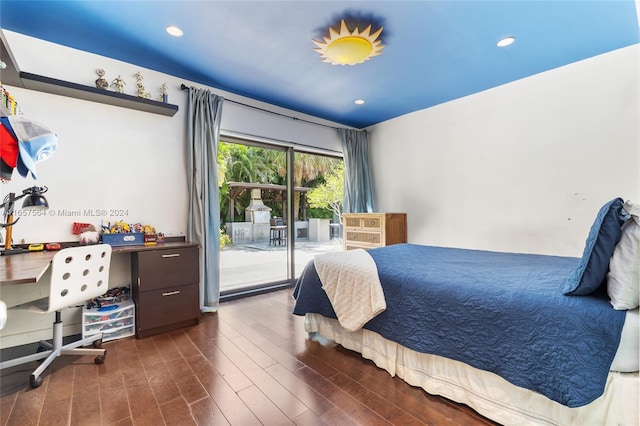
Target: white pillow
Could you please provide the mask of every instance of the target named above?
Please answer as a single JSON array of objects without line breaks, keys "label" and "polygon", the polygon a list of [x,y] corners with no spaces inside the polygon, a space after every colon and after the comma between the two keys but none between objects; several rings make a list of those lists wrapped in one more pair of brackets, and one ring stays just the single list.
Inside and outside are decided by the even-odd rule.
[{"label": "white pillow", "polygon": [[625,203],[624,210],[631,215],[631,219],[627,220],[622,228],[622,235],[615,249],[610,261],[609,270],[607,277],[607,289],[611,304],[615,310],[628,310],[638,308],[639,304],[640,282],[640,205],[634,204],[629,202]]}]

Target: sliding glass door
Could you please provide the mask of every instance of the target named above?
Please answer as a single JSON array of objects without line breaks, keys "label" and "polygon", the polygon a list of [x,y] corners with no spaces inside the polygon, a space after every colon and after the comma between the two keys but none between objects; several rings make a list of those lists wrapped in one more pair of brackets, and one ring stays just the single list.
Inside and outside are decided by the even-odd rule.
[{"label": "sliding glass door", "polygon": [[250,292],[265,287],[289,285],[287,234],[284,225],[286,220],[287,176],[287,150],[283,148],[220,141],[218,156],[220,190],[221,233],[221,296]]},{"label": "sliding glass door", "polygon": [[342,178],[341,171],[342,159],[315,154],[295,151],[294,147],[273,145],[247,140],[226,140],[221,136],[218,159],[220,191],[221,233],[221,299],[226,299],[291,285],[309,260],[318,253],[342,249],[339,214],[339,207],[335,202],[337,189],[331,185]]}]

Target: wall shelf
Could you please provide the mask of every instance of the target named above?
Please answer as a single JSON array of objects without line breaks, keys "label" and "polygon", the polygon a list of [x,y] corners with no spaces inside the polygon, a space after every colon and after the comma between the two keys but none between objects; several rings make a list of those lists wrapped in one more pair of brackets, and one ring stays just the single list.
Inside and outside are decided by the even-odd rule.
[{"label": "wall shelf", "polygon": [[176,115],[179,106],[152,100],[138,97],[74,83],[30,73],[26,72],[20,71],[19,76],[22,83],[21,87],[28,89],[80,99],[101,103],[169,116]]}]

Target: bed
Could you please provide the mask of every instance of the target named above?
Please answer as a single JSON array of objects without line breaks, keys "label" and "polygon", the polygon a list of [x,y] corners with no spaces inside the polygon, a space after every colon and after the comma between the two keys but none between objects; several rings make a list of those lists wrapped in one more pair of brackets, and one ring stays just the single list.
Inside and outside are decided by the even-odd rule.
[{"label": "bed", "polygon": [[[294,290],[294,314],[305,316],[305,326],[310,335],[332,340],[372,361],[379,367],[426,391],[469,405],[481,414],[502,424],[638,424],[638,306],[616,306],[606,283],[613,282],[609,265],[625,235],[630,234],[632,246],[637,243],[637,216],[630,216],[621,199],[616,199],[601,208],[590,232],[582,258],[498,252],[405,244],[322,255],[308,263]],[[637,293],[637,270],[634,276]]]}]

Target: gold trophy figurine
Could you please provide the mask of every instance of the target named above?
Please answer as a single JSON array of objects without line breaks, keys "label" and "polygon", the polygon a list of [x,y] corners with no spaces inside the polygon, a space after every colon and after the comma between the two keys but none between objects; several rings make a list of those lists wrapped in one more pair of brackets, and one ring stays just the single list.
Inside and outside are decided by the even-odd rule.
[{"label": "gold trophy figurine", "polygon": [[168,87],[166,83],[163,83],[160,88],[160,100],[165,103],[169,102],[168,101],[168,95],[167,93]]},{"label": "gold trophy figurine", "polygon": [[136,78],[137,92],[137,96],[143,98],[147,99],[151,97],[150,93],[146,93],[144,85],[142,83],[143,78],[140,72],[138,72],[134,75]]},{"label": "gold trophy figurine", "polygon": [[118,77],[112,81],[111,85],[115,87],[115,91],[118,93],[124,93],[124,87],[126,84],[122,78],[119,74]]},{"label": "gold trophy figurine", "polygon": [[98,68],[95,73],[100,77],[94,81],[97,89],[107,90],[109,85],[108,81],[104,78],[105,72],[103,69]]}]

